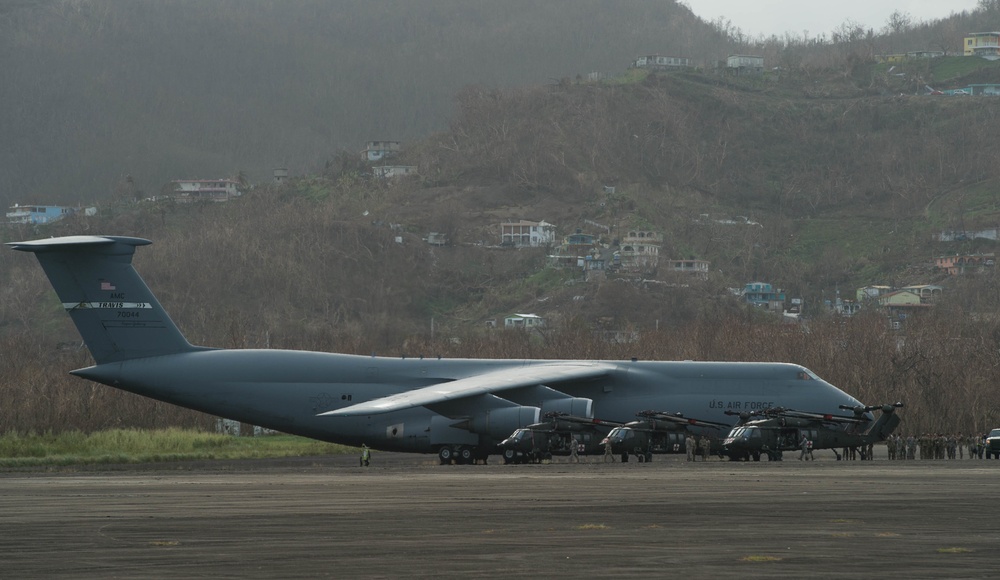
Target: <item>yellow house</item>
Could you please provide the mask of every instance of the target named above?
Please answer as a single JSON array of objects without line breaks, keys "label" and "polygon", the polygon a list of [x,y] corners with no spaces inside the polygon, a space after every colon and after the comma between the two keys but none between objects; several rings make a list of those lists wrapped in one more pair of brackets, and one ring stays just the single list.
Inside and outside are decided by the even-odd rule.
[{"label": "yellow house", "polygon": [[878,298],[878,303],[883,306],[891,307],[920,305],[921,301],[919,295],[907,290],[902,290],[883,295]]},{"label": "yellow house", "polygon": [[978,32],[976,33],[970,33],[964,40],[964,56],[980,56],[991,60],[1000,59],[1000,32]]}]

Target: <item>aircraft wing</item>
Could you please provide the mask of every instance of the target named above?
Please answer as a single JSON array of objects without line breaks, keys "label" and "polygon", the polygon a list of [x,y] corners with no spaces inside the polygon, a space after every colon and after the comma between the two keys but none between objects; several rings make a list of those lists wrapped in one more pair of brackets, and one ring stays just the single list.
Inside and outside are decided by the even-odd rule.
[{"label": "aircraft wing", "polygon": [[537,385],[545,385],[564,381],[597,378],[606,375],[615,369],[614,364],[571,361],[548,363],[489,371],[484,373],[364,402],[340,409],[319,414],[325,416],[347,416],[381,414],[421,406],[433,405],[486,394],[493,394],[507,390]]}]

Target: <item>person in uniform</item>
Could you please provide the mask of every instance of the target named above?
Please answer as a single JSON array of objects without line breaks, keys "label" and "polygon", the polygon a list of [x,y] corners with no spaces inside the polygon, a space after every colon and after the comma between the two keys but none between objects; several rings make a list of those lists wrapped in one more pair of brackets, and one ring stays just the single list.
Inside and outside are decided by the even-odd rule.
[{"label": "person in uniform", "polygon": [[810,442],[807,437],[803,435],[799,443],[800,451],[800,455],[799,460],[808,460],[808,455],[812,452],[809,448],[809,444]]},{"label": "person in uniform", "polygon": [[578,446],[576,440],[571,435],[569,439],[570,455],[570,462],[579,463],[580,461],[578,454]]},{"label": "person in uniform", "polygon": [[612,445],[610,441],[606,439],[604,447],[605,447],[604,462],[615,462],[615,458],[612,452]]},{"label": "person in uniform", "polygon": [[362,444],[361,454],[360,459],[360,466],[366,467],[370,465],[370,449],[364,444]]},{"label": "person in uniform", "polygon": [[697,443],[693,435],[688,434],[685,440],[685,447],[687,455],[687,461],[691,462],[695,460],[695,455]]},{"label": "person in uniform", "polygon": [[709,439],[706,436],[702,435],[699,441],[699,449],[701,453],[703,461],[707,461],[710,453],[711,443]]}]

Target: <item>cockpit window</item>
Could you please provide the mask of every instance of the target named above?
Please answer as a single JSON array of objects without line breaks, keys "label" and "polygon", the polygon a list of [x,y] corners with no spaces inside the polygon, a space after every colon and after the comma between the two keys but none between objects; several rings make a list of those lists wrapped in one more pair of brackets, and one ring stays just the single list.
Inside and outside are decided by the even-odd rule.
[{"label": "cockpit window", "polygon": [[634,432],[630,429],[618,427],[612,430],[608,435],[608,439],[612,441],[622,441],[631,438],[635,436]]}]

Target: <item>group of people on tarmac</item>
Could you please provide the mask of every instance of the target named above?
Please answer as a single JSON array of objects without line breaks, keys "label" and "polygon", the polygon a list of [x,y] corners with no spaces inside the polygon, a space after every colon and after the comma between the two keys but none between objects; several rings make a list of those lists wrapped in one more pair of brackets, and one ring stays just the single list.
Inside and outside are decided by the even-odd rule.
[{"label": "group of people on tarmac", "polygon": [[707,437],[703,435],[697,441],[693,435],[688,434],[685,440],[685,447],[687,455],[687,461],[696,461],[699,455],[703,461],[707,461],[711,450],[711,441]]},{"label": "group of people on tarmac", "polygon": [[[969,459],[983,458],[987,434],[965,436],[961,433],[950,435],[928,433],[918,437],[897,434],[891,435],[885,441],[889,460],[940,459],[964,459],[967,451]],[[690,433],[685,440],[685,447],[687,454],[687,461],[695,461],[700,457],[703,461],[707,461],[711,451],[711,442],[704,434],[698,440]],[[842,457],[846,460],[855,460],[860,454],[861,460],[871,460],[873,456],[873,445],[858,447],[844,447]],[[814,460],[812,442],[803,435],[799,443],[800,460]],[[360,466],[370,466],[371,450],[363,444],[361,449]],[[610,441],[605,444],[605,462],[615,462]],[[577,445],[571,444],[570,462],[580,462]]]},{"label": "group of people on tarmac", "polygon": [[982,460],[985,448],[986,434],[965,436],[961,433],[950,435],[938,433],[926,433],[921,436],[892,434],[886,441],[889,460],[938,459],[964,459],[967,453],[969,459],[978,458]]}]

